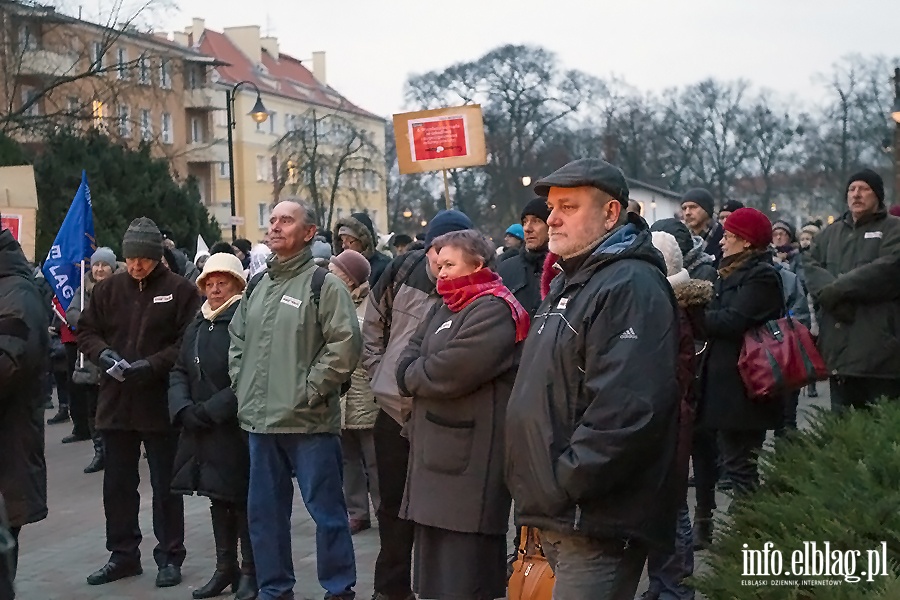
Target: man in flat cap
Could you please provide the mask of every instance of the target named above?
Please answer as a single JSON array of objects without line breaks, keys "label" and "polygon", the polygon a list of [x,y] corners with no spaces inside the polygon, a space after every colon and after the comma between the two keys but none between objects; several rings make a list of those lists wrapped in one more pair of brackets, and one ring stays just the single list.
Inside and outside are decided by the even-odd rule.
[{"label": "man in flat cap", "polygon": [[[169,493],[178,434],[169,421],[167,394],[169,373],[177,357],[184,331],[199,310],[201,299],[195,285],[162,265],[163,236],[150,218],[140,217],[131,222],[124,236],[122,246],[128,272],[119,272],[96,284],[91,300],[78,322],[78,346],[93,363],[100,365],[102,371],[95,426],[103,435],[106,453],[103,487],[107,548],[111,554],[108,563],[86,578],[90,585],[99,585],[142,573],[139,547],[142,538],[138,522],[140,499],[138,491],[141,444],[146,449],[153,497],[153,529],[159,544],[153,550],[158,569],[156,587],[168,587],[181,583],[180,569],[185,557],[184,536],[184,513],[182,496]],[[123,360],[129,364],[126,368],[107,372]]]},{"label": "man in flat cap", "polygon": [[[621,170],[599,159],[581,159],[568,164],[537,182],[533,191],[548,200],[549,250],[559,257],[560,274],[556,276],[532,323],[507,411],[506,453],[508,481],[520,523],[540,528],[544,549],[556,572],[554,600],[609,600],[634,596],[650,547],[670,548],[673,542],[678,498],[675,454],[679,421],[679,389],[675,383],[678,344],[676,307],[661,254],[654,249],[646,222],[626,212],[629,190]],[[648,378],[645,365],[653,365],[653,376]]]}]

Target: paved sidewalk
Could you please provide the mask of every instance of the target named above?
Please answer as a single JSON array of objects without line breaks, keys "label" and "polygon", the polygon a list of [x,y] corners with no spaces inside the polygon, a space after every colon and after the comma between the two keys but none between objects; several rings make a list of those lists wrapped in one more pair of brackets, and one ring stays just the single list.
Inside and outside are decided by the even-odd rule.
[{"label": "paved sidewalk", "polygon": [[[70,424],[47,426],[46,432],[50,516],[43,521],[23,528],[20,541],[22,546],[17,581],[18,598],[22,600],[175,600],[188,600],[192,590],[204,584],[214,570],[214,552],[207,498],[189,497],[185,499],[186,543],[188,554],[183,569],[184,583],[173,588],[158,589],[153,586],[156,571],[152,556],[155,539],[152,535],[149,476],[145,461],[141,460],[141,526],[145,536],[142,545],[144,575],[97,587],[86,585],[85,577],[105,563],[108,557],[105,547],[104,520],[101,496],[102,474],[84,475],[82,470],[92,456],[91,442],[62,445],[59,440],[71,430]],[[297,491],[293,519],[293,554],[297,580],[295,593],[298,600],[323,598],[324,593],[317,581],[315,560],[314,527]],[[379,545],[377,530],[371,529],[354,536],[358,572],[357,599],[371,599],[373,571]],[[800,398],[801,415],[809,405],[829,406],[828,384],[819,384],[820,398]],[[720,510],[727,507],[727,498],[720,494],[718,500]],[[698,568],[702,568],[703,553],[698,553]],[[691,488],[689,502],[693,508],[694,500]],[[638,591],[646,589],[646,576]]]}]

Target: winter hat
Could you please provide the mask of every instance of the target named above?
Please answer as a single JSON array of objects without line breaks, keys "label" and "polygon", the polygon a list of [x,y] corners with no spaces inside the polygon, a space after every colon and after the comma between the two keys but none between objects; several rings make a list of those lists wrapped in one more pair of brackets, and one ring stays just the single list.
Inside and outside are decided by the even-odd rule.
[{"label": "winter hat", "polygon": [[92,254],[90,261],[91,266],[93,266],[99,262],[103,262],[111,267],[115,267],[117,260],[114,251],[108,247],[100,247]]},{"label": "winter hat", "polygon": [[683,258],[681,250],[678,243],[673,235],[669,233],[661,231],[651,232],[653,245],[662,255],[665,261],[667,272],[667,279],[672,286],[689,281],[690,277],[683,265]]},{"label": "winter hat", "polygon": [[754,248],[759,249],[767,247],[772,242],[772,226],[767,216],[757,209],[745,207],[737,210],[729,216],[724,225],[725,230],[747,241]]},{"label": "winter hat", "polygon": [[252,245],[250,241],[243,238],[239,238],[234,241],[232,245],[237,248],[245,255],[249,255],[252,249]]},{"label": "winter hat", "polygon": [[569,188],[584,187],[594,187],[608,194],[620,202],[623,208],[627,208],[629,197],[629,190],[625,176],[619,168],[603,160],[595,158],[585,158],[570,162],[551,174],[539,180],[534,186],[534,191],[538,196],[547,197],[551,187]]},{"label": "winter hat", "polygon": [[878,199],[880,205],[884,205],[885,193],[883,180],[879,174],[870,169],[864,169],[852,175],[851,174],[846,187],[848,191],[851,184],[857,181],[863,181],[869,185]]},{"label": "winter hat", "polygon": [[890,215],[900,217],[900,205],[894,205],[889,209],[889,213]]},{"label": "winter hat", "polygon": [[329,260],[332,255],[332,250],[329,244],[321,239],[315,238],[312,244],[311,250],[314,259],[318,259]]},{"label": "winter hat", "polygon": [[330,263],[342,271],[357,286],[361,285],[367,281],[371,273],[371,266],[367,259],[360,253],[351,249],[346,249],[339,254],[330,258]]},{"label": "winter hat", "polygon": [[682,205],[688,202],[692,202],[700,206],[710,218],[715,214],[714,207],[714,201],[713,197],[709,191],[703,188],[694,188],[687,191],[683,196],[681,200]]},{"label": "winter hat", "polygon": [[808,223],[801,228],[801,233],[808,233],[814,237],[820,233],[820,228],[814,223]]},{"label": "winter hat", "polygon": [[741,208],[744,208],[744,204],[742,202],[735,200],[731,199],[725,201],[722,206],[719,212],[727,212],[732,213]]},{"label": "winter hat", "polygon": [[355,239],[359,239],[358,233],[350,227],[346,225],[344,225],[339,228],[338,232],[338,236],[349,236]]},{"label": "winter hat", "polygon": [[683,256],[685,256],[693,249],[694,245],[691,232],[683,222],[678,219],[672,218],[667,218],[656,220],[650,228],[651,232],[665,232],[673,236],[676,241]]},{"label": "winter hat", "polygon": [[521,241],[525,240],[524,239],[524,230],[521,224],[516,223],[508,227],[505,234],[515,237]]},{"label": "winter hat", "polygon": [[240,282],[241,292],[246,288],[247,282],[241,261],[233,253],[213,253],[207,260],[204,266],[203,271],[197,279],[196,283],[201,292],[205,292],[205,283],[206,279],[210,274],[217,273],[224,273],[232,276]]},{"label": "winter hat", "polygon": [[536,197],[527,203],[521,213],[520,222],[524,222],[526,216],[535,216],[546,223],[549,219],[550,211],[547,205],[546,198]]},{"label": "winter hat", "polygon": [[150,219],[146,217],[140,217],[133,220],[128,227],[123,237],[122,249],[124,258],[147,258],[159,261],[163,254],[163,237],[157,225]]},{"label": "winter hat", "polygon": [[218,241],[220,242],[215,242],[209,251],[210,255],[217,253],[227,253],[234,254],[234,250],[231,244],[227,242],[223,241]]},{"label": "winter hat", "polygon": [[473,228],[473,224],[467,215],[455,209],[448,209],[439,211],[433,218],[429,224],[425,237],[425,249],[430,248],[433,240],[440,236],[450,232],[464,230]]},{"label": "winter hat", "polygon": [[793,226],[786,222],[781,220],[777,220],[772,226],[773,233],[776,229],[780,229],[786,232],[789,236],[791,242],[796,242],[796,237],[795,230]]}]

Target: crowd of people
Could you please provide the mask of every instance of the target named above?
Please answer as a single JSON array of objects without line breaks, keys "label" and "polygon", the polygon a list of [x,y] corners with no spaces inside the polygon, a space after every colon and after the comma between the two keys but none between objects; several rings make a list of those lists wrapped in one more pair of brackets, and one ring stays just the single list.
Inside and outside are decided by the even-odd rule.
[{"label": "crowd of people", "polygon": [[[374,225],[364,212],[339,220],[327,237],[317,230],[314,211],[297,201],[275,205],[264,244],[220,242],[191,262],[149,218],[138,217],[122,236],[122,263],[108,247],[96,249],[82,294],[62,314],[8,230],[0,231],[0,486],[11,538],[18,541],[22,527],[48,517],[43,417],[52,373],[56,374],[59,410],[47,423],[73,423],[64,443],[92,440],[95,453],[85,473],[102,472],[108,561],[86,579],[96,586],[141,574],[139,462],[144,455],[150,468],[157,587],[178,586],[186,555],[183,495],[208,496],[216,565],[210,580],[192,591],[193,598],[214,598],[229,589],[237,600],[293,600],[291,518],[295,480],[314,524],[318,579],[328,599],[354,599],[358,570],[351,536],[378,523],[380,549],[374,568],[374,600],[489,600],[507,595],[509,522],[536,529],[555,576],[555,600],[631,599],[646,565],[651,581],[643,600],[694,598],[686,579],[693,571],[693,552],[711,544],[717,485],[730,487],[736,503],[760,485],[756,459],[771,429],[782,435],[797,426],[797,393],[751,399],[737,368],[745,333],[785,314],[810,327],[828,366],[833,409],[840,411],[900,395],[900,220],[885,207],[883,181],[870,169],[852,175],[846,188],[847,213],[826,227],[811,222],[800,229],[729,199],[715,200],[707,189],[689,189],[682,198],[683,217],[646,223],[633,202],[622,170],[600,159],[580,159],[539,180],[499,251],[460,210],[440,211],[420,238],[393,236],[394,258],[378,250]],[[15,549],[8,569],[0,559],[0,599],[15,573]],[[694,515],[688,511],[688,484],[697,489]]]}]

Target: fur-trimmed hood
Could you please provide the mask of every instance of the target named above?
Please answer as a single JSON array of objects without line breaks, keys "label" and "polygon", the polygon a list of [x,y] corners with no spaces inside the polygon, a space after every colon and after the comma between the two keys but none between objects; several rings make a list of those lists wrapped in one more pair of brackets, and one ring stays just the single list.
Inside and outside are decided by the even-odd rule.
[{"label": "fur-trimmed hood", "polygon": [[687,281],[674,286],[673,291],[680,307],[685,308],[702,307],[709,303],[713,296],[713,283],[698,279],[690,279]]},{"label": "fur-trimmed hood", "polygon": [[372,257],[376,250],[376,243],[375,239],[374,228],[370,218],[364,213],[354,213],[348,217],[345,217],[338,220],[333,227],[332,244],[334,256],[338,254],[343,250],[339,232],[342,227],[348,228],[352,231],[354,236],[362,242],[363,248],[361,254],[368,259]]}]

